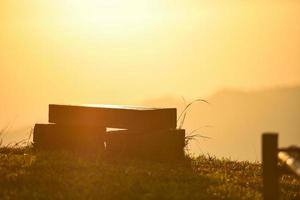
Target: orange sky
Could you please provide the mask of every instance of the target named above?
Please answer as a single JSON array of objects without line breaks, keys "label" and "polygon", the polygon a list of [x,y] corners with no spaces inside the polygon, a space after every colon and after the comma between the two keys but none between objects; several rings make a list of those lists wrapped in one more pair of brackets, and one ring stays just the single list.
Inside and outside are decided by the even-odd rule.
[{"label": "orange sky", "polygon": [[0,87],[1,111],[10,112],[14,108],[34,113],[34,105],[45,105],[49,103],[120,103],[131,104],[143,99],[167,95],[182,96],[189,98],[204,97],[221,88],[230,87],[248,89],[300,84],[300,1],[250,1],[242,3],[238,1],[219,1],[215,0],[210,3],[204,1],[192,0],[161,1],[125,0],[98,1],[94,0],[26,0],[0,0]]}]

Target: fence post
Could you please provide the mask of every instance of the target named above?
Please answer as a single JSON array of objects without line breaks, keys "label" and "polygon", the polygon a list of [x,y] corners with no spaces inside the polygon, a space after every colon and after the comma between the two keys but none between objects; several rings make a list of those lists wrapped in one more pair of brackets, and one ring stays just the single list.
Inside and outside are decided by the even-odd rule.
[{"label": "fence post", "polygon": [[266,200],[279,200],[279,178],[278,165],[277,167],[278,161],[278,134],[274,133],[264,133],[262,136],[262,159],[263,181],[263,199]]}]

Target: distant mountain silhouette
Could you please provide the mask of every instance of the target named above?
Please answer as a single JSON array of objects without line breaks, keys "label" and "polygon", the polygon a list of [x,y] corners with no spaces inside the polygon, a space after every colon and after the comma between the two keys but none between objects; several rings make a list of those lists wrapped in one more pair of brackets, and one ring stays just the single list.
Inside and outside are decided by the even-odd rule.
[{"label": "distant mountain silhouette", "polygon": [[[211,137],[211,139],[199,138],[191,143],[189,151],[195,154],[207,153],[221,157],[229,157],[240,160],[260,160],[260,140],[262,132],[271,131],[280,132],[280,146],[286,146],[292,144],[300,144],[300,86],[298,87],[286,87],[255,91],[243,91],[235,89],[224,89],[209,97],[204,99],[210,102],[209,104],[198,102],[192,106],[187,115],[183,128],[186,128],[188,133],[195,129],[199,129],[198,133],[205,136]],[[5,144],[14,141],[19,141],[28,137],[31,127],[36,121],[33,120],[36,115],[24,119],[20,118],[21,124],[16,125],[12,123],[11,128],[8,132],[2,136]],[[154,99],[148,99],[139,103],[141,105],[163,107],[177,107],[179,113],[184,107],[184,100],[180,97],[167,96]],[[47,118],[47,111],[42,110],[37,113],[44,113]],[[1,128],[3,128],[8,123],[4,123]],[[5,113],[3,113],[3,119],[5,119]]]},{"label": "distant mountain silhouette", "polygon": [[[257,91],[250,91],[246,92],[232,89],[226,89],[219,92],[206,99],[210,102],[210,105],[202,103],[195,103],[188,114],[184,127],[189,131],[199,128],[199,134],[213,138],[207,139],[200,138],[192,143],[190,150],[195,154],[202,153],[208,153],[222,157],[231,157],[232,159],[247,160],[260,160],[260,142],[261,132],[280,132],[280,145],[284,146],[292,144],[296,144],[300,145],[300,87],[294,87],[292,88],[279,88]],[[166,97],[158,99],[145,101],[145,104],[161,106],[175,106],[182,110],[184,104],[181,98]]]}]

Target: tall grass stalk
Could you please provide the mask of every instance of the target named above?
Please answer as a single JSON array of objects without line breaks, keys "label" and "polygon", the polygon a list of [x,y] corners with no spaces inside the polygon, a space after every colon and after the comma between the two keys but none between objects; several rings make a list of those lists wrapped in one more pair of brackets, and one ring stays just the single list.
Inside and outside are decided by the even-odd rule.
[{"label": "tall grass stalk", "polygon": [[[183,100],[185,104],[185,106],[183,110],[180,114],[177,120],[177,124],[179,124],[177,128],[180,129],[182,129],[187,115],[190,110],[191,106],[198,102],[202,102],[207,104],[211,104],[209,102],[203,99],[196,99],[187,104],[186,105],[186,100],[182,97]],[[196,129],[195,129],[188,133],[187,134],[185,138],[185,146],[187,147],[191,140],[197,140],[197,138],[211,139],[211,138],[204,135],[198,134],[195,133],[198,132],[200,128]]]},{"label": "tall grass stalk", "polygon": [[180,114],[177,120],[177,124],[179,124],[178,128],[181,129],[183,126],[188,112],[192,105],[196,103],[197,102],[203,102],[207,104],[211,104],[209,102],[203,99],[198,99],[194,100],[186,105],[182,112]]}]

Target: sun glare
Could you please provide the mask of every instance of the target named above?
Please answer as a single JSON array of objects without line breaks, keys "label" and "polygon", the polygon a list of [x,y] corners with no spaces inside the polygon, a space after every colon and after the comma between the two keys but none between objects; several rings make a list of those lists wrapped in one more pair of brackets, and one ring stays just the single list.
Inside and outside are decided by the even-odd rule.
[{"label": "sun glare", "polygon": [[159,24],[164,17],[163,14],[163,6],[157,1],[128,0],[88,0],[84,1],[78,0],[66,0],[63,7],[63,19],[62,23],[77,32],[80,31],[90,31],[96,33],[114,35],[121,35],[144,31],[148,31],[159,25]]}]

